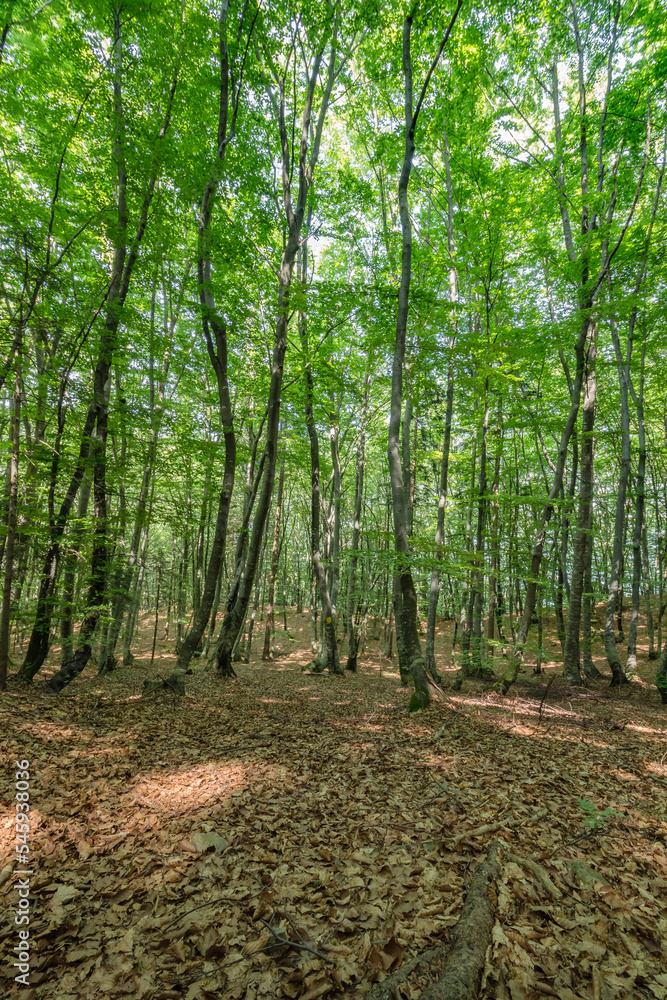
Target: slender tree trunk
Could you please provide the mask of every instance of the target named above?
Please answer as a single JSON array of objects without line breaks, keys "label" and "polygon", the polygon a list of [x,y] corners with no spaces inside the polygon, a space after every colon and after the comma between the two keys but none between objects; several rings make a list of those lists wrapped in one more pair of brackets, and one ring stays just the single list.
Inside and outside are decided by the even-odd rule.
[{"label": "slender tree trunk", "polygon": [[[440,573],[438,562],[442,555],[442,547],[444,540],[444,527],[447,496],[449,459],[453,410],[454,388],[454,377],[453,354],[456,342],[457,330],[457,316],[455,310],[452,317],[452,330],[449,342],[450,358],[448,368],[444,434],[440,473],[438,508],[435,542],[435,563],[431,576],[428,604],[425,655],[427,670],[436,681],[440,680],[435,661],[435,629],[440,590]],[[446,129],[443,129],[443,147],[448,205],[448,249],[450,257],[449,280],[449,297],[450,305],[454,311],[458,298],[457,275],[454,265],[453,217],[454,211],[448,139]]]},{"label": "slender tree trunk", "polygon": [[335,404],[335,400],[332,393],[331,399],[330,418],[330,443],[333,478],[333,523],[331,561],[331,603],[335,622],[337,614],[337,606],[340,583],[340,537],[341,515],[341,484],[339,428],[339,416]]},{"label": "slender tree trunk", "polygon": [[361,535],[361,514],[363,498],[365,463],[365,444],[370,378],[370,369],[365,375],[359,434],[356,457],[355,490],[350,562],[348,585],[347,620],[347,634],[348,656],[346,669],[355,673],[357,669],[358,641],[359,637],[356,628],[355,616],[359,602],[357,598],[357,572],[359,544]]},{"label": "slender tree trunk", "polygon": [[17,350],[15,385],[13,408],[10,421],[10,437],[11,445],[9,489],[4,556],[4,572],[0,626],[0,690],[6,690],[9,652],[11,603],[18,507],[18,478],[22,388],[20,372],[20,341]]},{"label": "slender tree trunk", "polygon": [[[633,532],[633,567],[631,616],[628,643],[628,655],[625,668],[626,677],[630,678],[637,675],[636,651],[642,572],[642,538],[645,533],[645,497],[646,457],[647,453],[643,406],[644,390],[644,372],[646,341],[646,327],[642,339],[641,360],[637,392],[630,383],[629,387],[636,407],[639,444],[639,451],[636,482],[635,513]],[[629,336],[630,343],[633,338]]]},{"label": "slender tree trunk", "polygon": [[492,491],[493,495],[491,523],[491,572],[489,580],[489,600],[487,638],[490,644],[489,654],[492,658],[495,650],[493,645],[496,617],[497,584],[500,561],[499,546],[498,497],[500,481],[500,467],[502,452],[503,429],[502,424],[502,397],[499,393],[498,400],[497,427],[495,431],[496,445],[494,476]]},{"label": "slender tree trunk", "polygon": [[[610,580],[605,616],[604,639],[605,649],[612,674],[612,685],[618,686],[628,681],[617,648],[614,626],[614,618],[618,605],[623,569],[623,549],[625,533],[625,516],[627,489],[630,469],[630,447],[629,390],[629,357],[623,362],[616,323],[612,321],[610,325],[614,344],[620,385],[621,407],[621,458],[616,496],[614,530]],[[629,356],[632,350],[632,336],[630,332],[628,347]]]},{"label": "slender tree trunk", "polygon": [[584,371],[584,347],[588,330],[587,324],[582,324],[582,331],[576,346],[577,364],[572,388],[570,411],[561,435],[551,491],[543,508],[533,545],[531,562],[522,616],[517,632],[509,664],[500,683],[501,693],[506,694],[518,675],[522,665],[525,645],[529,632],[535,605],[536,595],[545,538],[556,500],[563,488],[563,476],[569,443],[578,416]]},{"label": "slender tree trunk", "polygon": [[465,675],[481,676],[488,673],[483,642],[484,555],[484,529],[486,517],[487,463],[487,441],[489,418],[489,382],[488,375],[485,381],[484,414],[482,422],[478,488],[477,493],[477,517],[474,564],[472,574],[471,600],[469,609],[472,613],[471,650],[472,665],[463,663],[462,668]]},{"label": "slender tree trunk", "polygon": [[564,654],[564,675],[571,684],[581,684],[579,635],[581,620],[581,610],[584,582],[585,556],[592,500],[593,480],[593,460],[594,444],[593,437],[596,403],[596,376],[595,372],[597,329],[597,320],[593,316],[588,322],[586,366],[586,378],[583,405],[582,428],[581,466],[577,530],[574,542],[569,609]]},{"label": "slender tree trunk", "polygon": [[274,619],[275,588],[280,556],[280,533],[283,493],[285,461],[283,456],[280,473],[276,500],[273,542],[271,556],[268,599],[264,643],[262,655],[262,661],[272,660],[272,639],[275,626]]},{"label": "slender tree trunk", "polygon": [[88,476],[84,476],[79,491],[76,522],[71,526],[71,534],[66,554],[67,560],[64,578],[60,634],[61,638],[61,663],[63,667],[68,665],[73,655],[73,626],[74,602],[76,576],[81,549],[86,529],[85,522],[92,485],[92,481]]},{"label": "slender tree trunk", "polygon": [[[269,93],[277,117],[282,151],[282,186],[287,235],[279,269],[277,315],[275,329],[268,400],[264,474],[252,528],[245,567],[233,604],[229,601],[216,646],[217,671],[220,676],[233,676],[232,652],[237,636],[246,616],[273,491],[277,456],[283,373],[290,313],[290,296],[294,267],[299,249],[308,195],[319,154],[322,130],[336,74],[337,22],[334,18],[328,73],[316,123],[312,129],[313,100],[325,46],[331,28],[327,24],[320,48],[313,61],[302,117],[298,166],[292,161],[292,150],[296,147],[290,136],[285,115],[285,94],[284,79],[276,75],[276,83],[280,89],[279,96]],[[298,195],[295,204],[292,198],[292,173],[298,174]],[[308,158],[309,140],[312,136],[312,142]]]},{"label": "slender tree trunk", "polygon": [[399,286],[395,346],[392,370],[391,400],[387,450],[391,485],[395,546],[398,564],[397,568],[401,599],[401,632],[405,658],[416,689],[410,704],[411,711],[424,707],[430,702],[429,684],[418,632],[418,601],[409,562],[408,530],[405,507],[405,484],[403,480],[400,443],[403,389],[403,374],[410,295],[412,256],[412,228],[408,198],[408,188],[415,149],[415,131],[422,101],[434,70],[450,34],[461,6],[459,2],[427,76],[417,107],[413,112],[413,85],[410,41],[414,10],[405,18],[403,30],[403,53],[405,129],[405,152],[398,185],[398,198],[402,237],[401,276]]},{"label": "slender tree trunk", "polygon": [[592,658],[592,622],[594,615],[594,598],[592,578],[592,558],[595,539],[593,529],[593,507],[591,503],[585,553],[584,586],[582,618],[582,654],[584,675],[589,678],[598,678],[602,675],[595,665]]},{"label": "slender tree trunk", "polygon": [[642,554],[644,589],[644,595],[646,614],[646,622],[649,646],[649,651],[648,656],[649,660],[654,660],[658,658],[655,646],[655,631],[652,607],[652,590],[650,566],[649,562],[646,523],[644,522],[642,533]]}]

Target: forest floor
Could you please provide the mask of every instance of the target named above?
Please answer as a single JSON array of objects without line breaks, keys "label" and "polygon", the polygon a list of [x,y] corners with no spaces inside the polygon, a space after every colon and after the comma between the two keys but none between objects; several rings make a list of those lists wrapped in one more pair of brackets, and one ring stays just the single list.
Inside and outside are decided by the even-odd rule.
[{"label": "forest floor", "polygon": [[[563,683],[555,658],[538,677],[528,668],[506,698],[479,682],[466,682],[459,693],[444,685],[447,699],[411,716],[396,666],[381,656],[378,643],[368,642],[356,676],[309,675],[309,616],[291,614],[288,635],[277,630],[278,657],[269,665],[255,658],[225,682],[197,661],[184,700],[160,693],[141,698],[142,680],[169,672],[174,648],[161,643],[151,667],[152,622],[145,619],[135,649],[136,665],[101,678],[92,667],[58,697],[12,684],[0,698],[0,741],[3,751],[0,853],[6,919],[0,930],[0,983],[8,997],[77,1000],[81,998],[272,998],[364,997],[371,985],[447,935],[459,917],[472,872],[492,840],[501,841],[495,925],[480,997],[515,1000],[667,998],[667,717],[652,682],[655,666],[640,647],[639,681],[611,690],[608,677],[574,690]],[[31,761],[31,986],[13,983],[17,891],[12,882],[15,760]],[[439,622],[439,666],[451,681],[451,622]],[[393,996],[416,999],[429,981],[429,971],[412,975]],[[537,871],[509,858],[509,853],[541,865]],[[599,641],[595,648],[597,666],[608,674]]]}]

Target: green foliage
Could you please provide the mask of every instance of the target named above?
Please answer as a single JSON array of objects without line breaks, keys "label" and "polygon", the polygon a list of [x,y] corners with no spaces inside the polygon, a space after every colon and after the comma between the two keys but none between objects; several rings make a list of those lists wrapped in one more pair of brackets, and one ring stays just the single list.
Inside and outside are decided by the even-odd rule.
[{"label": "green foliage", "polygon": [[586,798],[578,798],[577,801],[579,809],[582,813],[584,818],[584,823],[593,831],[598,831],[604,827],[607,819],[622,814],[610,807],[604,810],[598,810],[594,803]]}]

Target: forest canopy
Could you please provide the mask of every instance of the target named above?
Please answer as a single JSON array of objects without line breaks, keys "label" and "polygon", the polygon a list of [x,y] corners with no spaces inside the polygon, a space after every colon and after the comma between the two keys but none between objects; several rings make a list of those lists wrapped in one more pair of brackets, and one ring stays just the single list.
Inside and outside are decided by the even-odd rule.
[{"label": "forest canopy", "polygon": [[[661,3],[648,1],[380,4],[375,0],[107,3],[17,0],[4,6],[0,23],[0,262],[0,430],[7,454],[2,506],[0,678],[30,683],[47,665],[49,689],[58,693],[93,663],[103,675],[130,663],[138,616],[150,609],[178,653],[170,676],[146,680],[145,691],[184,691],[193,660],[204,656],[223,682],[259,641],[270,661],[279,613],[311,611],[311,671],[357,671],[369,633],[394,653],[414,711],[442,695],[443,677],[486,679],[505,694],[529,665],[539,672],[544,661],[543,620],[554,618],[565,680],[577,686],[601,675],[592,653],[603,650],[614,687],[636,678],[639,620],[645,620],[658,695],[667,704],[667,641],[663,642],[667,449],[664,169],[667,146],[667,25]],[[436,624],[444,618],[454,628],[450,655],[435,650]]]}]

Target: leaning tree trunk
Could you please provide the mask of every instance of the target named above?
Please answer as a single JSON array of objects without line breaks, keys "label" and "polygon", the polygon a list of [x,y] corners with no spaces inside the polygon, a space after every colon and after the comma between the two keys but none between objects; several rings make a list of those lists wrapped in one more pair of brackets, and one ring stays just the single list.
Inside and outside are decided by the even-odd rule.
[{"label": "leaning tree trunk", "polygon": [[506,694],[516,679],[523,664],[524,651],[534,612],[544,544],[548,527],[554,508],[556,499],[561,492],[563,485],[563,477],[570,438],[576,425],[579,409],[584,370],[584,349],[587,332],[587,325],[582,323],[582,331],[576,346],[577,365],[571,392],[571,402],[569,414],[561,435],[551,491],[543,508],[540,522],[535,535],[522,616],[516,635],[509,665],[499,685],[502,693]]},{"label": "leaning tree trunk", "polygon": [[[311,557],[321,603],[324,640],[321,662],[317,663],[320,670],[327,668],[333,673],[342,673],[337,642],[335,612],[327,580],[327,576],[321,552],[320,527],[320,511],[321,497],[319,443],[313,408],[314,384],[310,365],[306,364],[305,373],[306,398],[305,407],[306,424],[310,442],[311,470]],[[306,314],[302,311],[299,318],[300,337],[304,356],[308,357],[308,339]],[[301,252],[301,270],[300,277],[305,286],[307,275],[307,243],[304,243]],[[338,489],[340,489],[340,475],[338,475]]]},{"label": "leaning tree trunk", "polygon": [[91,446],[95,523],[86,614],[80,628],[76,652],[67,667],[53,676],[48,683],[49,689],[57,693],[83,671],[92,653],[92,641],[105,599],[108,557],[107,491],[106,476],[108,417],[111,367],[117,344],[121,316],[134,269],[148,224],[150,208],[160,172],[165,137],[171,123],[171,113],[178,77],[178,63],[166,101],[166,109],[152,158],[149,176],[137,222],[136,231],[129,251],[127,236],[129,217],[127,198],[128,178],[125,157],[125,130],[122,88],[122,56],[121,11],[117,8],[114,19],[114,147],[113,154],[117,171],[117,212],[116,239],[105,323],[101,336],[93,383],[93,404],[95,408],[95,429]]},{"label": "leaning tree trunk", "polygon": [[489,380],[487,375],[485,382],[484,414],[482,428],[477,506],[477,518],[474,567],[472,575],[472,633],[471,637],[472,663],[470,668],[464,663],[462,668],[465,675],[483,676],[489,673],[486,661],[483,637],[484,558],[484,533],[487,504],[486,496],[487,486],[487,442],[489,419]]},{"label": "leaning tree trunk", "polygon": [[[435,680],[439,680],[435,659],[435,629],[440,590],[440,571],[438,562],[441,557],[444,538],[444,529],[448,482],[448,471],[452,421],[454,389],[453,366],[450,360],[448,376],[444,436],[441,462],[437,521],[435,539],[435,564],[431,575],[427,619],[427,629],[425,658],[428,672]],[[455,341],[453,335],[450,341],[450,349],[453,349]]]},{"label": "leaning tree trunk", "polygon": [[646,522],[644,522],[642,533],[642,556],[644,587],[644,594],[646,617],[646,622],[649,646],[649,651],[648,656],[649,660],[654,660],[658,658],[655,646],[655,631],[652,606],[651,602],[652,596],[652,591],[651,574],[649,561]]},{"label": "leaning tree trunk", "polygon": [[85,522],[92,485],[92,481],[88,476],[84,476],[79,492],[76,521],[71,528],[71,535],[67,551],[67,559],[64,577],[61,622],[60,634],[61,638],[61,663],[64,667],[69,663],[73,655],[73,624],[76,572],[86,527]]},{"label": "leaning tree trunk", "polygon": [[[59,509],[58,516],[52,531],[49,546],[45,556],[39,584],[34,622],[24,661],[18,672],[19,679],[24,683],[30,683],[41,668],[48,654],[52,614],[54,610],[55,592],[55,584],[61,552],[61,542],[71,510],[85,472],[90,448],[90,436],[95,422],[96,410],[94,403],[89,408],[83,428],[77,464]],[[52,477],[55,472],[55,458],[52,470]]]},{"label": "leaning tree trunk", "polygon": [[503,434],[502,415],[502,394],[498,393],[497,426],[494,433],[496,440],[494,477],[492,491],[493,498],[492,505],[491,528],[491,569],[489,581],[489,601],[486,638],[489,645],[488,653],[493,659],[494,653],[494,641],[495,635],[497,590],[498,574],[500,563],[499,547],[500,543],[498,500],[500,481],[500,469],[502,453]]}]

